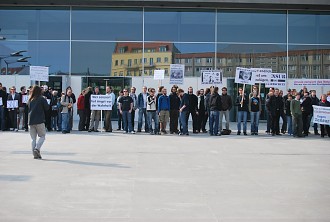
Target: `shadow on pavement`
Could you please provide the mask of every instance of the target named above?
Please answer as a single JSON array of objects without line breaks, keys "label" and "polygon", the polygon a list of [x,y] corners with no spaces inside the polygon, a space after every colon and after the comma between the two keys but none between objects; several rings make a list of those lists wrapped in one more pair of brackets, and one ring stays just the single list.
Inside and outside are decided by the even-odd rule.
[{"label": "shadow on pavement", "polygon": [[43,161],[52,162],[56,162],[72,164],[80,165],[91,166],[102,167],[119,168],[130,168],[132,167],[122,165],[120,164],[115,164],[101,163],[87,162],[81,161],[69,160],[51,159],[42,159]]},{"label": "shadow on pavement", "polygon": [[31,176],[21,175],[0,175],[0,181],[13,181],[20,182],[27,181],[31,179]]}]

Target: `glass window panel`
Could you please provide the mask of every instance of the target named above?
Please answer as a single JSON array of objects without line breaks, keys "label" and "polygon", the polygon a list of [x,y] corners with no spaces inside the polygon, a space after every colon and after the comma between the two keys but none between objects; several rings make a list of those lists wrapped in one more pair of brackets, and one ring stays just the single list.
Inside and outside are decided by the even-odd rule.
[{"label": "glass window panel", "polygon": [[224,11],[218,11],[217,20],[217,42],[233,42],[256,43],[286,43],[286,12],[282,11],[277,12],[269,11],[231,11],[228,10]]},{"label": "glass window panel", "polygon": [[142,9],[126,9],[122,8],[114,9],[113,8],[107,9],[80,9],[74,8],[72,11],[72,40],[97,40],[120,41],[142,41],[142,34],[143,30],[142,25]]},{"label": "glass window panel", "polygon": [[[25,56],[32,56],[29,58],[27,63],[15,62],[19,58],[23,57],[13,57],[3,58],[1,61],[1,72],[3,75],[5,71],[4,67],[6,66],[4,59],[10,63],[8,66],[10,69],[22,67],[23,64],[27,66],[31,65],[38,66],[49,66],[49,71],[50,75],[61,75],[69,73],[69,60],[70,46],[69,42],[58,42],[52,41],[48,42],[28,42],[24,41],[14,42],[7,41],[5,42],[1,42],[0,49],[4,49],[4,52],[8,53],[15,52],[21,50],[27,50],[27,52],[21,53]],[[26,69],[25,71],[18,74],[29,74]]]},{"label": "glass window panel", "polygon": [[178,9],[145,9],[145,41],[173,41],[196,42],[215,42],[215,11],[198,10],[198,11]]},{"label": "glass window panel", "polygon": [[54,10],[45,8],[39,9],[29,9],[23,8],[18,10],[17,9],[0,9],[0,21],[1,35],[6,37],[8,41],[9,40],[70,40],[70,13],[69,9],[62,9]]},{"label": "glass window panel", "polygon": [[301,13],[297,13],[289,12],[288,22],[289,26],[289,43],[296,43],[319,44],[330,44],[330,13],[326,14],[316,13],[318,14],[304,13],[306,14]]}]

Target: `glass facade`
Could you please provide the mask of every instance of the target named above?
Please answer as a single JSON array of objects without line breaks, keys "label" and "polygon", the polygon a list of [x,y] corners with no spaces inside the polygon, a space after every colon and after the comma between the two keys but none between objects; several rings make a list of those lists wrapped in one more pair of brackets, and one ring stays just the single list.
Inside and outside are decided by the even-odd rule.
[{"label": "glass facade", "polygon": [[[0,7],[0,22],[1,36],[5,36],[6,40],[0,40],[0,68],[1,74],[24,74],[24,67],[30,65],[41,65],[50,66],[50,75],[77,75],[86,77],[101,76],[125,77],[136,76],[151,76],[155,69],[164,69],[167,76],[171,63],[185,64],[185,76],[200,77],[200,71],[207,69],[223,69],[225,77],[234,77],[236,66],[247,67],[259,67],[272,68],[274,72],[287,72],[290,78],[330,78],[330,12],[295,11],[281,10],[254,10],[248,9],[236,10],[210,9],[158,8],[138,7],[134,8],[58,7]],[[31,57],[27,63],[18,63],[17,58],[9,57],[9,54],[21,50],[28,50],[23,54]]]}]

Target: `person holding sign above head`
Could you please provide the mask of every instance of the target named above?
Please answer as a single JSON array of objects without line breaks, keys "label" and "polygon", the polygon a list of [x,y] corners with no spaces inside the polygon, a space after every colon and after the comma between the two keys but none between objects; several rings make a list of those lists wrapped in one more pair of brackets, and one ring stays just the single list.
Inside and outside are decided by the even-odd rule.
[{"label": "person holding sign above head", "polygon": [[18,105],[20,97],[18,93],[16,93],[16,89],[15,86],[12,86],[10,89],[10,94],[8,95],[7,102],[7,106],[9,119],[11,128],[13,128],[13,131],[18,131],[17,121],[17,117]]},{"label": "person holding sign above head", "polygon": [[[321,133],[321,137],[324,138],[327,134],[329,138],[330,136],[330,127],[329,125],[321,124],[320,123]],[[321,94],[321,97],[320,101],[318,105],[321,106],[326,107],[330,107],[330,102],[327,101],[327,95],[323,94],[322,96]]]},{"label": "person holding sign above head", "polygon": [[70,133],[69,122],[69,116],[72,108],[73,102],[72,97],[71,99],[72,92],[69,88],[61,98],[61,103],[62,109],[61,113],[62,119],[62,132],[63,134]]},{"label": "person holding sign above head", "polygon": [[243,134],[246,135],[247,135],[247,117],[249,109],[248,106],[249,101],[248,96],[245,95],[242,88],[240,86],[239,91],[239,95],[236,99],[236,106],[238,107],[237,124],[237,135],[240,135],[241,133],[241,123],[243,120]]},{"label": "person holding sign above head", "polygon": [[[88,132],[93,132],[91,131],[99,132],[98,129],[99,123],[101,116],[101,110],[92,110],[91,113],[89,128]],[[93,95],[100,95],[99,88],[97,85],[94,89],[94,91]]]},{"label": "person holding sign above head", "polygon": [[[40,152],[40,150],[45,140],[46,131],[45,124],[45,114],[48,109],[49,111],[49,106],[46,100],[42,95],[42,91],[40,87],[39,86],[35,86],[32,88],[32,92],[27,104],[28,108],[28,124],[30,127],[30,134],[32,141],[31,146],[32,144],[32,150],[34,158],[35,159],[40,159],[42,158]],[[37,136],[39,136],[39,139],[37,143],[37,140]]]},{"label": "person holding sign above head", "polygon": [[128,133],[135,134],[135,132],[133,129],[131,121],[131,114],[133,107],[133,101],[132,97],[129,96],[127,88],[123,90],[124,95],[119,99],[119,110],[122,115],[124,126],[124,133]]}]

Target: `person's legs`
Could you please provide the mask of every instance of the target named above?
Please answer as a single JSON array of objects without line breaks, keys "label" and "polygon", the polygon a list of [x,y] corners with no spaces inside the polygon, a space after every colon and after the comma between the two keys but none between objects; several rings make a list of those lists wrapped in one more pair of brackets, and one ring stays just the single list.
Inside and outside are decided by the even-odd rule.
[{"label": "person's legs", "polygon": [[5,129],[5,125],[4,112],[4,107],[2,106],[0,106],[0,130],[4,130]]},{"label": "person's legs", "polygon": [[199,129],[198,122],[198,116],[195,111],[192,111],[191,114],[192,114],[193,128],[193,132],[199,131],[197,130]]},{"label": "person's legs", "polygon": [[62,113],[62,132],[67,132],[68,130],[67,125],[68,127],[68,113]]},{"label": "person's legs", "polygon": [[[159,117],[156,111],[154,114],[155,128],[155,134],[159,133],[160,132],[159,125]],[[165,126],[166,128],[166,125]]]},{"label": "person's legs", "polygon": [[95,122],[94,131],[97,131],[98,129],[101,116],[101,112],[103,111],[99,110],[96,110],[95,113]]},{"label": "person's legs", "polygon": [[182,111],[180,114],[180,119],[182,127],[182,132],[180,133],[184,134],[188,134],[187,118],[187,111]]},{"label": "person's legs", "polygon": [[281,112],[281,116],[283,123],[282,124],[281,133],[283,133],[283,135],[286,131],[287,127],[287,119],[285,113],[283,112],[285,111]]},{"label": "person's legs", "polygon": [[81,131],[83,130],[84,126],[84,110],[78,110],[79,119],[78,130]]},{"label": "person's legs", "polygon": [[93,127],[95,131],[94,124],[96,112],[97,111],[93,110],[91,112],[90,122],[89,126],[89,130],[93,130]]},{"label": "person's legs", "polygon": [[237,130],[238,134],[241,133],[241,123],[243,119],[243,111],[238,111],[237,116]]},{"label": "person's legs", "polygon": [[24,128],[26,132],[28,129],[28,107],[26,104],[24,112]]},{"label": "person's legs", "polygon": [[[131,115],[132,127],[134,131],[135,121],[135,111],[136,110],[132,109]],[[110,118],[111,120],[111,117]]]},{"label": "person's legs", "polygon": [[144,119],[145,123],[145,132],[149,132],[148,125],[148,121],[145,107],[143,110]]},{"label": "person's legs", "polygon": [[246,133],[247,131],[247,118],[248,114],[247,116],[248,112],[246,111],[244,111],[243,114],[243,133]]},{"label": "person's legs", "polygon": [[222,125],[223,121],[223,116],[225,116],[225,112],[227,111],[220,111],[219,120],[219,128],[221,132],[223,129]]},{"label": "person's legs", "polygon": [[287,116],[287,124],[288,130],[287,131],[289,135],[292,135],[293,131],[292,133],[292,117],[291,116]]},{"label": "person's legs", "polygon": [[214,135],[214,111],[210,111],[209,124],[209,133],[210,135]]},{"label": "person's legs", "polygon": [[298,120],[297,116],[292,116],[292,121],[293,135],[294,137],[298,136]]},{"label": "person's legs", "polygon": [[250,122],[251,128],[251,134],[253,135],[254,134],[256,130],[255,131],[255,127],[256,123],[255,125],[256,118],[255,120],[256,114],[256,112],[250,112],[250,116],[251,120]]},{"label": "person's legs", "polygon": [[153,133],[152,122],[153,117],[152,112],[147,112],[148,121],[149,127],[149,132],[152,133]]},{"label": "person's legs", "polygon": [[225,114],[226,126],[226,130],[229,130],[230,118],[229,120],[230,115],[229,117],[230,111],[228,110],[226,110],[224,114]]},{"label": "person's legs", "polygon": [[58,123],[58,131],[62,131],[62,113],[60,112],[58,112],[58,120],[57,125]]},{"label": "person's legs", "polygon": [[128,118],[129,112],[127,111],[123,111],[122,113],[123,125],[124,123],[123,129],[127,134],[128,132]]},{"label": "person's legs", "polygon": [[[113,129],[112,128],[112,110],[109,110],[109,130],[111,133]],[[133,124],[133,121],[132,122]],[[134,127],[133,128],[134,130]]]},{"label": "person's legs", "polygon": [[45,140],[46,131],[45,126],[45,124],[41,123],[43,124],[37,124],[36,126],[36,130],[39,137],[39,139],[36,145],[36,149],[40,151],[41,148]]},{"label": "person's legs", "polygon": [[260,111],[256,112],[255,121],[255,132],[254,130],[255,134],[258,134],[258,128],[259,124],[260,112],[258,112]]},{"label": "person's legs", "polygon": [[303,129],[303,133],[306,135],[308,135],[308,126],[307,128],[308,124],[308,114],[305,112],[303,112],[302,115]]},{"label": "person's legs", "polygon": [[37,130],[35,126],[37,125],[30,125],[30,129],[29,131],[31,139],[31,145],[32,151],[36,148],[37,142],[36,144]]},{"label": "person's legs", "polygon": [[221,134],[221,133],[219,134],[219,111],[215,111],[214,122],[215,123],[214,126],[214,135],[222,135]]},{"label": "person's legs", "polygon": [[174,128],[175,122],[174,118],[175,116],[174,111],[176,110],[170,110],[170,133],[176,132],[175,131],[175,126]]},{"label": "person's legs", "polygon": [[127,116],[128,122],[128,128],[129,132],[133,132],[132,124],[131,113],[128,112]]},{"label": "person's legs", "polygon": [[297,128],[297,132],[298,136],[302,136],[303,128],[302,115],[298,115],[298,118],[297,119],[298,121],[297,126],[298,124]]},{"label": "person's legs", "polygon": [[137,131],[140,132],[141,132],[142,126],[143,112],[144,114],[143,109],[144,108],[139,108],[138,115],[138,127]]},{"label": "person's legs", "polygon": [[321,137],[324,137],[326,135],[325,130],[325,125],[324,124],[320,124],[321,132]]}]

